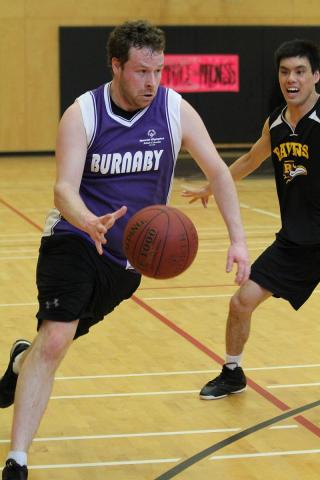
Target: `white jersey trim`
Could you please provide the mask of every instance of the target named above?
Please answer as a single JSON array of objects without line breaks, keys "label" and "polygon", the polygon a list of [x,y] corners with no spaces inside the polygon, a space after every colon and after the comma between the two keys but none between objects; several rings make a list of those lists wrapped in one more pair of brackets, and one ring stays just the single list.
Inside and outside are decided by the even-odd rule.
[{"label": "white jersey trim", "polygon": [[126,119],[120,116],[115,114],[112,110],[110,96],[111,95],[110,90],[111,82],[110,82],[105,85],[104,91],[104,95],[105,105],[108,116],[117,122],[124,126],[130,127],[134,125],[145,113],[148,110],[149,106],[148,106],[143,109],[139,111],[130,119]]},{"label": "white jersey trim", "polygon": [[[86,133],[88,149],[90,147],[96,135],[97,123],[97,116],[95,99],[92,92],[88,91],[77,98],[76,100],[79,104],[81,112]],[[181,130],[180,115],[181,95],[171,89],[168,89],[168,122],[172,132],[172,139],[175,159],[181,148]],[[148,110],[149,106],[139,112],[129,120],[114,114],[111,108],[110,95],[110,83],[105,85],[104,92],[105,106],[108,116],[123,125],[129,127],[135,124],[145,113]]]},{"label": "white jersey trim", "polygon": [[44,229],[43,234],[44,237],[51,236],[53,235],[53,230],[56,225],[61,219],[61,215],[58,209],[54,208],[49,211],[45,221]]},{"label": "white jersey trim", "polygon": [[315,112],[311,112],[313,113],[309,115],[309,118],[319,123],[320,123],[320,120],[318,116],[317,115],[316,111],[313,111]]},{"label": "white jersey trim", "polygon": [[282,111],[279,115],[273,122],[270,126],[269,129],[270,130],[276,126],[281,124],[282,123],[283,123],[282,115]]},{"label": "white jersey trim", "polygon": [[182,139],[181,118],[181,95],[171,89],[168,89],[168,122],[170,130],[172,135],[172,140],[173,150],[175,161],[181,148]]},{"label": "white jersey trim", "polygon": [[181,118],[181,95],[175,91],[169,88],[167,91],[167,107],[166,111],[167,117],[168,127],[171,138],[171,142],[172,152],[174,160],[174,164],[173,173],[171,179],[167,199],[167,203],[169,202],[171,195],[174,177],[174,170],[178,155],[181,148],[182,139]]},{"label": "white jersey trim", "polygon": [[89,149],[95,137],[97,126],[97,120],[96,105],[94,96],[90,90],[80,96],[76,100],[79,104],[86,133],[87,141],[87,145]]}]

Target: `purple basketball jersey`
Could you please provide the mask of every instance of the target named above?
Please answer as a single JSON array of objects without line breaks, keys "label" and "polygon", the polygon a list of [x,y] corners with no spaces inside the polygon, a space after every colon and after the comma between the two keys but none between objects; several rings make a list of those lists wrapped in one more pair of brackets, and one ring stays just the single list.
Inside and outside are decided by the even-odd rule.
[{"label": "purple basketball jersey", "polygon": [[[123,205],[128,207],[127,214],[116,222],[107,233],[108,242],[104,247],[104,254],[113,261],[126,268],[130,268],[122,248],[123,233],[128,219],[140,209],[153,204],[167,204],[173,180],[175,163],[181,146],[180,106],[181,96],[174,91],[160,86],[154,100],[148,107],[139,111],[129,120],[113,113],[111,108],[109,83],[85,94],[78,98],[87,135],[88,148],[84,170],[80,188],[80,194],[88,209],[98,216],[115,211]],[[54,208],[47,217],[44,235],[69,234],[78,234],[92,242],[89,236],[66,221]]]}]

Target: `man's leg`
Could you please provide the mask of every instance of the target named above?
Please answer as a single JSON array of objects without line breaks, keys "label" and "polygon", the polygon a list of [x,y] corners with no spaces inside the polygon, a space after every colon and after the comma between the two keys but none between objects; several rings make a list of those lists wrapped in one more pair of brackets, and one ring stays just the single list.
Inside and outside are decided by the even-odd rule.
[{"label": "man's leg", "polygon": [[226,330],[226,349],[227,355],[234,356],[241,355],[244,349],[245,344],[249,337],[252,313],[260,304],[272,295],[272,293],[264,289],[250,279],[233,295],[230,302]]},{"label": "man's leg", "polygon": [[207,383],[202,389],[200,393],[200,398],[207,400],[212,400],[222,398],[230,394],[240,393],[246,389],[246,379],[240,364],[241,358],[245,344],[248,339],[250,331],[251,318],[252,314],[256,307],[272,295],[272,293],[264,289],[251,280],[248,280],[233,296],[230,302],[229,311],[226,328],[226,362],[220,375]]},{"label": "man's leg", "polygon": [[[25,357],[19,372],[15,397],[11,441],[11,448],[8,458],[13,458],[15,461],[15,454],[27,453],[31,443],[35,435],[48,403],[52,389],[54,379],[54,375],[59,365],[73,340],[78,321],[68,323],[49,321],[44,321],[41,326],[37,335]],[[3,478],[10,478],[7,466],[3,471]]]}]

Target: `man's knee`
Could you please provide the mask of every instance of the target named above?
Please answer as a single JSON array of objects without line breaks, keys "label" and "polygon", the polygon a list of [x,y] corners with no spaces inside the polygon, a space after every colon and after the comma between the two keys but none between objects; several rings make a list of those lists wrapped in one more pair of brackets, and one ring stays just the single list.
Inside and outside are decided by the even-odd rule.
[{"label": "man's knee", "polygon": [[74,337],[78,322],[76,321],[68,323],[61,322],[43,321],[38,334],[38,340],[39,352],[43,361],[53,362],[58,361],[62,358],[72,342]]},{"label": "man's knee", "polygon": [[237,315],[244,314],[249,315],[253,312],[258,305],[272,295],[272,293],[264,289],[256,283],[249,279],[244,285],[240,287],[230,300],[230,313]]},{"label": "man's knee", "polygon": [[255,306],[253,302],[251,301],[250,297],[242,292],[241,291],[241,287],[232,297],[230,301],[230,313],[235,314],[233,315],[250,314],[254,310]]}]

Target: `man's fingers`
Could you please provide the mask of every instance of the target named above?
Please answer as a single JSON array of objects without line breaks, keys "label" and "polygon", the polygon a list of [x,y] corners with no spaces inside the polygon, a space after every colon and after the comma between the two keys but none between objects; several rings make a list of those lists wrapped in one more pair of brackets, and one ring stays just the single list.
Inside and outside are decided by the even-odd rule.
[{"label": "man's fingers", "polygon": [[241,285],[247,281],[249,277],[250,273],[250,266],[244,261],[240,261],[238,264],[238,266],[235,280],[238,285]]},{"label": "man's fingers", "polygon": [[208,198],[206,197],[202,197],[201,200],[202,204],[204,208],[207,208],[208,202]]},{"label": "man's fingers", "polygon": [[226,272],[229,273],[232,271],[234,260],[232,256],[228,255],[227,258],[226,268]]},{"label": "man's fingers", "polygon": [[185,185],[181,187],[183,188],[182,192],[182,196],[193,196],[194,194],[195,193],[193,188],[192,187],[190,188],[187,186]]},{"label": "man's fingers", "polygon": [[97,234],[101,236],[102,236],[107,232],[107,228],[103,223],[99,223],[97,226]]},{"label": "man's fingers", "polygon": [[250,273],[250,267],[247,261],[245,260],[239,260],[239,261],[231,255],[227,257],[226,270],[226,272],[229,273],[232,271],[234,263],[236,263],[237,267],[236,275],[235,278],[235,282],[239,285],[241,285],[247,281],[249,277]]},{"label": "man's fingers", "polygon": [[101,242],[97,241],[95,241],[95,245],[97,250],[100,255],[104,254],[103,253],[103,250]]},{"label": "man's fingers", "polygon": [[236,279],[235,279],[237,284],[239,285],[243,282],[244,276],[244,271],[245,271],[244,267],[245,266],[240,263],[239,262],[236,275]]},{"label": "man's fingers", "polygon": [[115,220],[119,219],[120,218],[125,215],[127,211],[127,207],[126,206],[122,206],[120,209],[116,210],[113,214]]},{"label": "man's fingers", "polygon": [[107,227],[107,229],[111,227],[114,223],[117,220],[125,215],[127,211],[127,207],[126,206],[122,206],[122,207],[112,213],[105,214],[104,216],[100,217],[100,221],[103,222],[101,223]]}]

